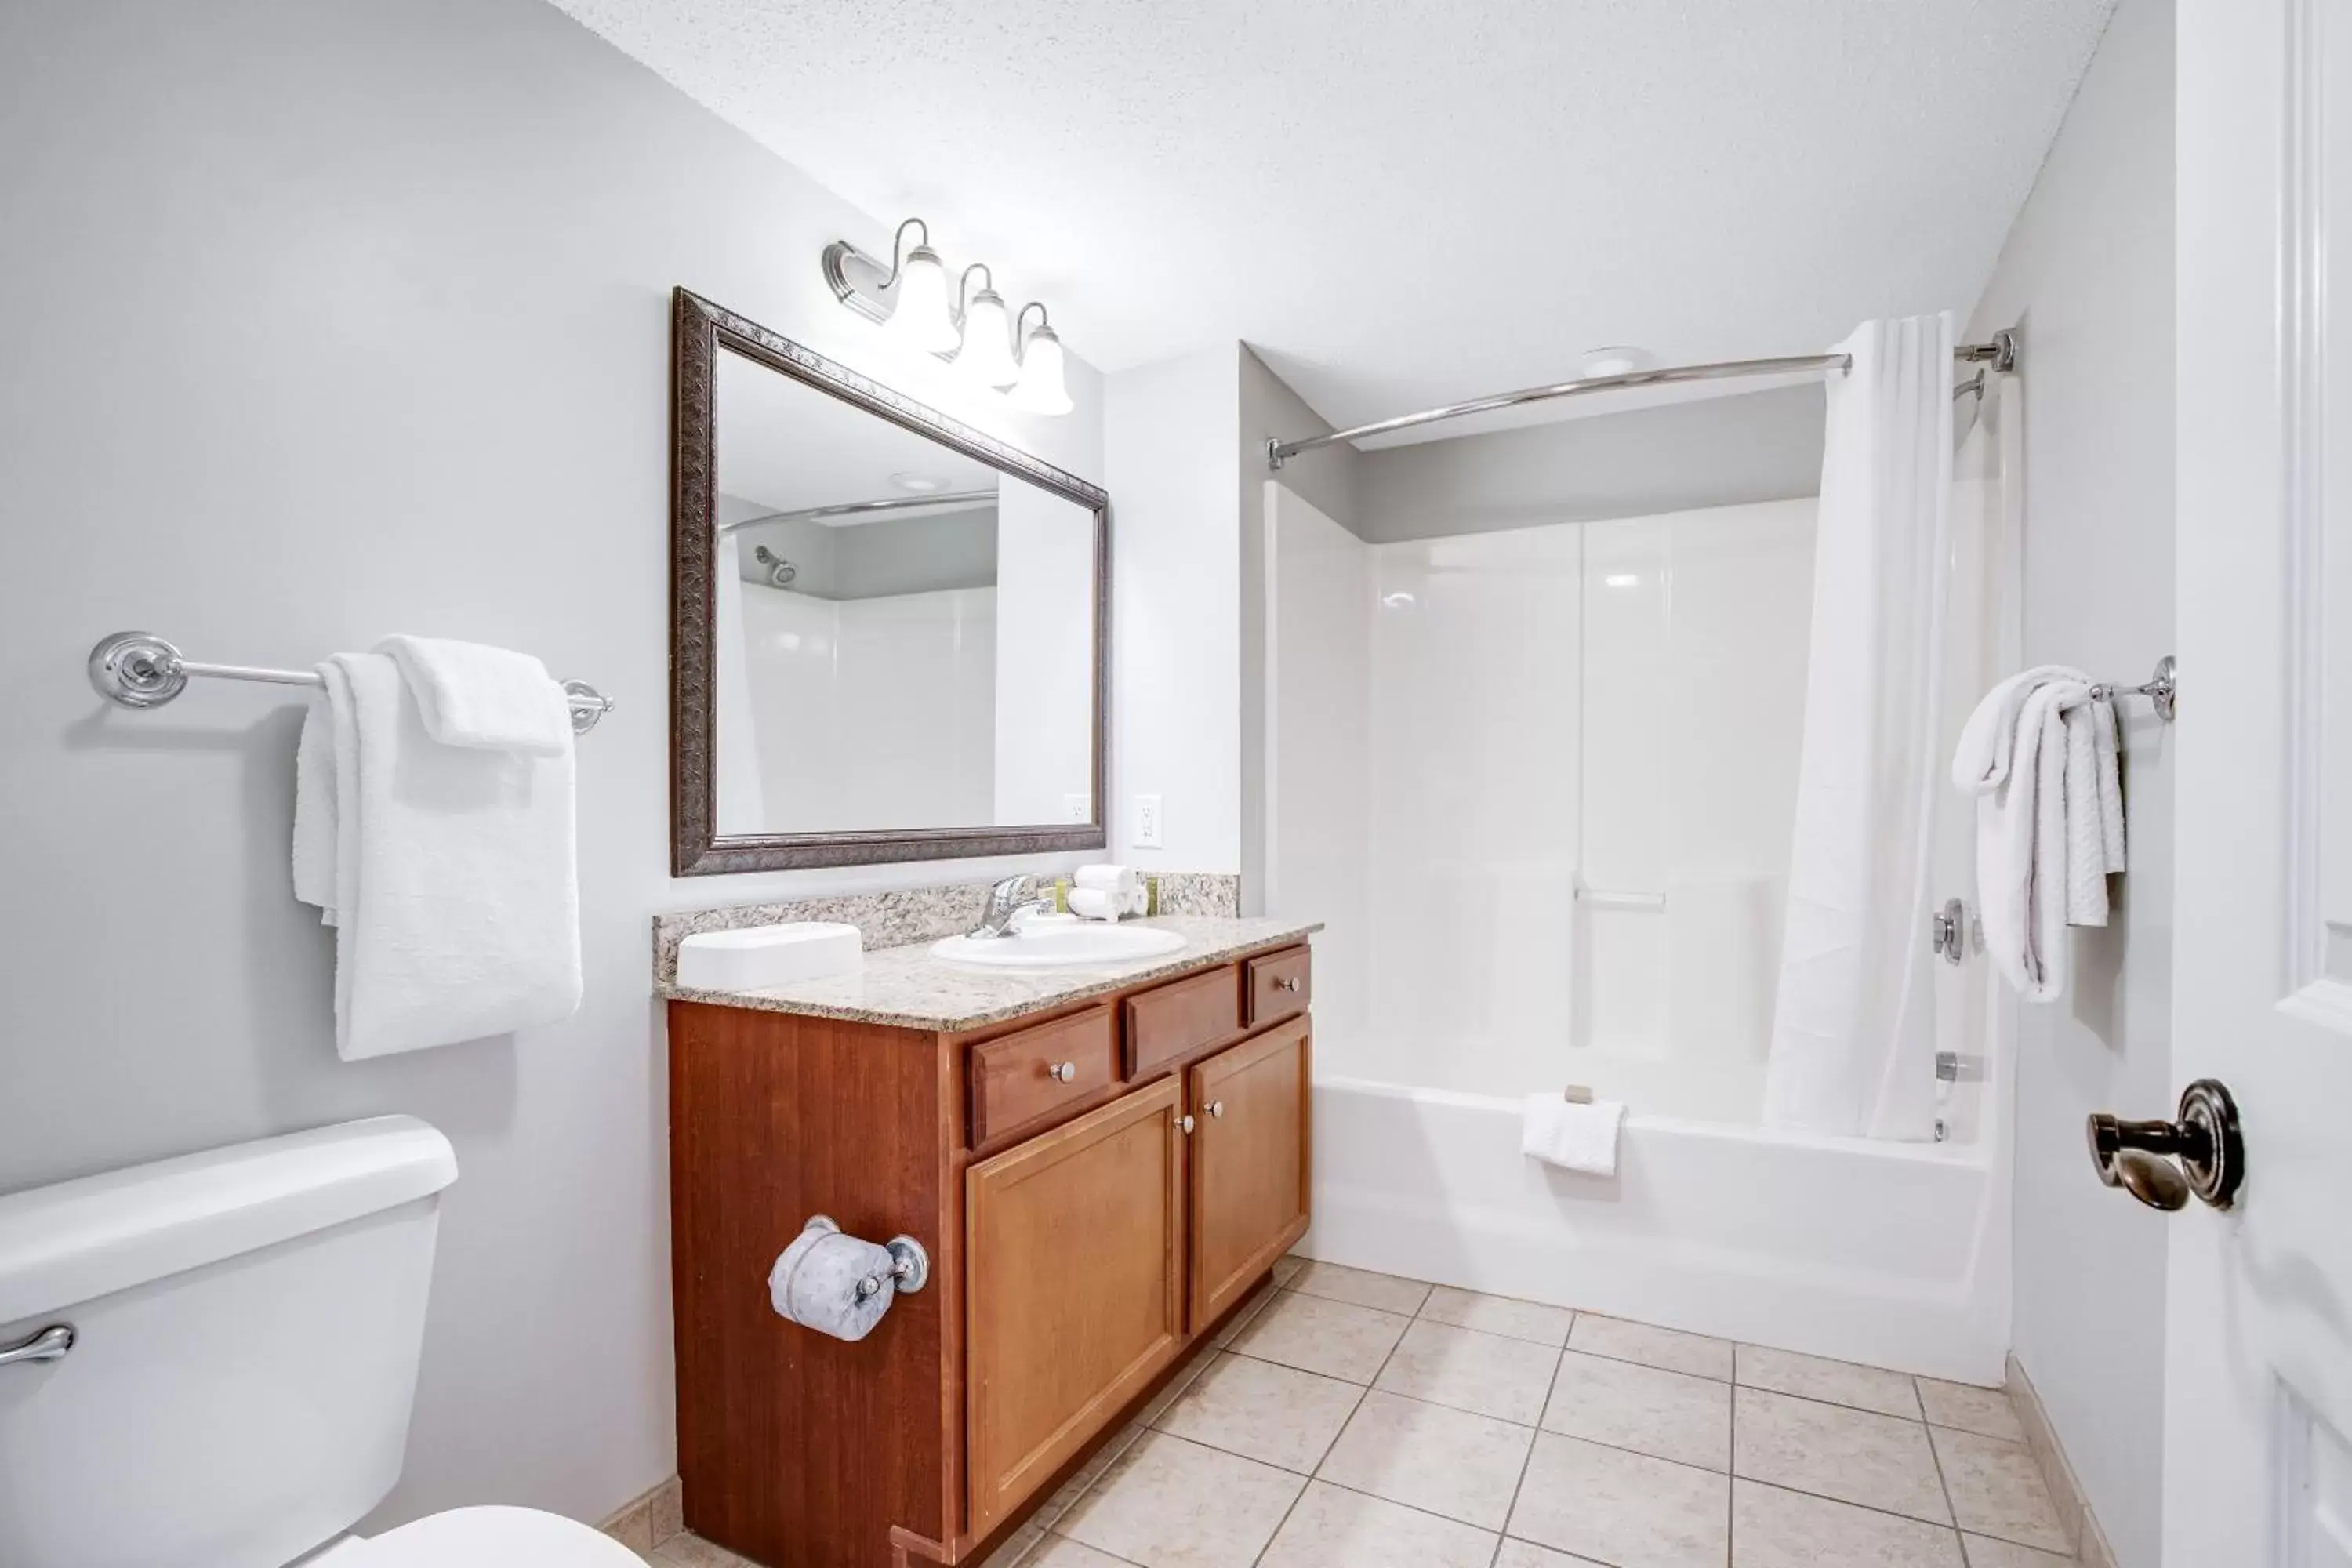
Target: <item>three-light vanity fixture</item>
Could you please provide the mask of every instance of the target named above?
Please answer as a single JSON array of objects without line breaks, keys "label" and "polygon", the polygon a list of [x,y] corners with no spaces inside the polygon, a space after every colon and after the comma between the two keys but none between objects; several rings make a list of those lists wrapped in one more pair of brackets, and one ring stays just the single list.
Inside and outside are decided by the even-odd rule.
[{"label": "three-light vanity fixture", "polygon": [[[907,348],[949,360],[982,383],[1003,392],[1015,407],[1035,414],[1064,415],[1073,407],[1066,384],[1063,350],[1042,301],[1031,301],[1012,317],[993,286],[992,273],[985,263],[971,263],[951,285],[948,267],[930,243],[926,223],[912,216],[898,226],[888,267],[842,239],[827,245],[821,260],[825,279],[842,305],[877,322]],[[920,237],[911,249],[906,245],[910,229]]]}]

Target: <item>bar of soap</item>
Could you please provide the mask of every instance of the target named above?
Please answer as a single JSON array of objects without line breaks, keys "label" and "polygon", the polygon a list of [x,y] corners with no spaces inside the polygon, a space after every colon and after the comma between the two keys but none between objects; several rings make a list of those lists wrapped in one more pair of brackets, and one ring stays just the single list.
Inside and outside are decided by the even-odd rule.
[{"label": "bar of soap", "polygon": [[752,990],[861,972],[863,949],[858,928],[845,923],[803,921],[698,933],[686,937],[680,944],[677,980],[681,987],[716,991]]}]

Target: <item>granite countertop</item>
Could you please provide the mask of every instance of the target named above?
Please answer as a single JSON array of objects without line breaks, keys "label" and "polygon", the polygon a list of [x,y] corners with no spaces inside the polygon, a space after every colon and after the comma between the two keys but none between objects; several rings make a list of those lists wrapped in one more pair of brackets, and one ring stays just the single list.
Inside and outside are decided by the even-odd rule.
[{"label": "granite countertop", "polygon": [[867,952],[862,973],[747,991],[709,991],[663,983],[658,994],[672,999],[941,1032],[958,1032],[997,1023],[1072,1001],[1124,990],[1143,982],[1230,959],[1244,952],[1300,939],[1322,929],[1322,922],[1276,919],[1170,915],[1121,923],[1173,931],[1187,937],[1187,946],[1176,952],[1116,963],[1034,971],[987,969],[951,963],[930,956],[929,941]]}]

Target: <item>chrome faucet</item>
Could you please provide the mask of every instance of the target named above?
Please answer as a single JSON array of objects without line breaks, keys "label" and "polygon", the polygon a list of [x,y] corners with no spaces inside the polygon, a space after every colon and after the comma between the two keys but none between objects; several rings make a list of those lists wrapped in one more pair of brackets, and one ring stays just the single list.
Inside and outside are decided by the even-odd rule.
[{"label": "chrome faucet", "polygon": [[1012,935],[1013,921],[1023,913],[1051,910],[1054,901],[1047,898],[1028,896],[1034,880],[1026,873],[1011,876],[992,885],[988,894],[985,910],[979,923],[965,934],[971,940],[992,940]]}]

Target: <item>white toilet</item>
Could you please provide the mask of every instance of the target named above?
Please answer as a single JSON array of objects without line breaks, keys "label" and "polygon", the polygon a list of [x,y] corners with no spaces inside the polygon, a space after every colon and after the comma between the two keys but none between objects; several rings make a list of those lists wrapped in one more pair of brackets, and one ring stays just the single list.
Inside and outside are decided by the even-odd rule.
[{"label": "white toilet", "polygon": [[643,1568],[635,1553],[584,1525],[551,1514],[505,1506],[457,1509],[366,1539],[344,1534],[391,1490],[402,1464],[425,1319],[440,1192],[457,1173],[448,1141],[424,1121],[392,1116],[252,1142],[0,1197],[0,1563],[11,1568]]}]

